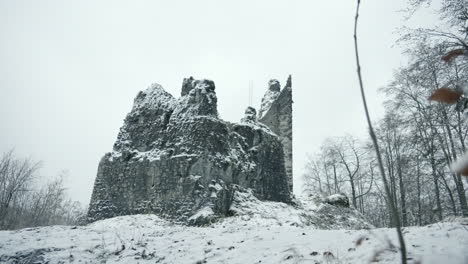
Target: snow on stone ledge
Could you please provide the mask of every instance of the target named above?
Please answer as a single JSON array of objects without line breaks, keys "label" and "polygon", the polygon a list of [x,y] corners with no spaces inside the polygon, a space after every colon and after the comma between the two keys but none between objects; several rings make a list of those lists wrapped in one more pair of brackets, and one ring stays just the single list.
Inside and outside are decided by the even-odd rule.
[{"label": "snow on stone ledge", "polygon": [[268,90],[265,94],[262,100],[258,118],[261,119],[269,110],[274,101],[279,97],[280,93],[281,92],[277,91]]}]

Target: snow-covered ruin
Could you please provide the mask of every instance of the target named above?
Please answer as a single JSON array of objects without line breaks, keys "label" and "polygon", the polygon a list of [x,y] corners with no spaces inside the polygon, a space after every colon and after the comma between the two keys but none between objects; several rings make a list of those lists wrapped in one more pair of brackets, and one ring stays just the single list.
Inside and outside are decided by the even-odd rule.
[{"label": "snow-covered ruin", "polygon": [[177,99],[168,93],[159,84],[154,84],[136,96],[132,110],[127,116],[117,138],[112,152],[106,154],[100,162],[88,213],[89,220],[94,221],[115,216],[142,213],[155,213],[161,216],[183,222],[197,223],[232,214],[230,208],[236,192],[245,192],[250,190],[257,199],[292,203],[292,109],[291,76],[282,91],[277,80],[270,81],[268,90],[262,103],[260,120],[257,120],[255,108],[248,107],[244,116],[239,123],[232,123],[222,120],[218,116],[216,95],[214,82],[210,80],[196,80],[191,77],[183,80],[181,97]]}]

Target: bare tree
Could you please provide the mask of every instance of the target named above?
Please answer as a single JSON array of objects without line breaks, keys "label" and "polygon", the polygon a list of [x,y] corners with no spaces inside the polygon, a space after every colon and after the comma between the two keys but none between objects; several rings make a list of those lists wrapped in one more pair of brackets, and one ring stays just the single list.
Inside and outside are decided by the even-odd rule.
[{"label": "bare tree", "polygon": [[361,163],[362,155],[357,145],[358,141],[354,136],[348,135],[332,146],[334,151],[338,157],[339,161],[343,168],[348,182],[350,183],[352,203],[355,208],[358,208],[357,202],[358,194],[358,181],[361,174],[359,174]]},{"label": "bare tree", "polygon": [[1,155],[0,164],[0,227],[5,226],[5,221],[11,210],[11,206],[17,199],[31,188],[32,181],[40,167],[41,162],[34,162],[30,159],[17,159],[14,155],[13,149]]},{"label": "bare tree", "polygon": [[34,226],[40,226],[58,224],[65,224],[74,225],[82,223],[85,215],[85,211],[78,202],[74,202],[67,198],[62,175],[42,186],[38,186],[35,180],[41,163],[39,162],[34,162],[30,159],[20,159],[15,156],[12,150],[3,154],[0,158],[0,229],[13,229]]}]

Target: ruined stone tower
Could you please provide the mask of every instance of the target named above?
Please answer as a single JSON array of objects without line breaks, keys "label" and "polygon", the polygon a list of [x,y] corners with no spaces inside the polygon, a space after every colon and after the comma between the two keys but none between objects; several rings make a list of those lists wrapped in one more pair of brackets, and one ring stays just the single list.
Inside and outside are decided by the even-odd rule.
[{"label": "ruined stone tower", "polygon": [[274,79],[270,80],[268,84],[268,89],[262,100],[261,107],[259,114],[259,122],[260,122],[268,126],[274,133],[278,135],[283,146],[284,154],[284,159],[288,182],[288,186],[291,193],[293,190],[293,172],[292,161],[293,159],[292,148],[292,88],[291,75],[289,75],[286,84],[282,90],[279,81]]},{"label": "ruined stone tower", "polygon": [[[208,80],[198,80],[188,78],[183,81],[181,97],[177,99],[156,84],[138,93],[132,109],[125,119],[111,153],[105,154],[99,165],[88,213],[88,222],[120,215],[143,213],[155,213],[163,217],[191,223],[200,223],[195,216],[212,217],[231,215],[230,208],[236,191],[250,189],[256,198],[263,200],[291,202],[284,159],[283,146],[276,134],[265,125],[257,121],[255,109],[249,107],[240,123],[226,122],[218,117],[217,100],[214,81]],[[281,96],[272,105],[272,111],[281,101]],[[264,118],[269,118],[271,112],[267,112]],[[270,127],[275,128],[279,126],[275,123]]]}]

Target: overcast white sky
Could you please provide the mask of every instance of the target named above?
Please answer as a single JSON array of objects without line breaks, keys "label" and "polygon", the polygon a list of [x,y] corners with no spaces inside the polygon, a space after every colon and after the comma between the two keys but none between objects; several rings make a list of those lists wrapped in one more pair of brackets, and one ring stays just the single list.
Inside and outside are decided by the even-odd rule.
[{"label": "overcast white sky", "polygon": [[[307,152],[315,152],[326,137],[349,133],[364,137],[367,132],[356,78],[352,36],[355,2],[350,0],[328,1],[292,0],[198,1],[42,1],[0,0],[0,153],[15,147],[17,155],[44,161],[41,175],[54,178],[61,170],[68,170],[69,176],[65,181],[72,198],[85,203],[89,202],[99,160],[107,152],[111,151],[118,131],[137,93],[156,81],[178,98],[183,77],[207,78],[215,81],[219,111],[223,119],[236,122],[241,118],[248,103],[249,80],[254,82],[254,104],[258,108],[269,78],[277,78],[284,84],[288,74],[293,75],[294,119],[294,176],[297,181],[302,173]],[[376,91],[391,79],[392,71],[405,61],[399,49],[392,46],[397,38],[396,29],[404,24],[433,23],[432,17],[423,15],[406,22],[397,11],[405,7],[406,0],[363,0],[360,25],[360,46],[365,84],[368,91],[373,120],[382,115],[382,98]]]}]

